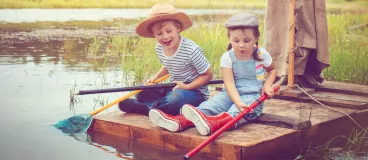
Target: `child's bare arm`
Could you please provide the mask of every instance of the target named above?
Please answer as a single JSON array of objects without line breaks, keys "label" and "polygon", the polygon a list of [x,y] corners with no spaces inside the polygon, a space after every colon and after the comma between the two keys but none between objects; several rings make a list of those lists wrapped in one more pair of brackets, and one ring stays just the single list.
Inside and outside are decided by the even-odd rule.
[{"label": "child's bare arm", "polygon": [[266,71],[267,71],[267,75],[266,80],[263,87],[262,92],[262,96],[265,92],[269,97],[270,99],[274,94],[274,89],[273,91],[272,85],[274,82],[276,78],[277,72],[273,63],[268,67],[265,67]]},{"label": "child's bare arm", "polygon": [[155,80],[168,74],[169,74],[168,69],[167,71],[166,67],[162,66],[160,70],[152,77],[146,81],[144,85],[146,85],[153,84]]},{"label": "child's bare arm", "polygon": [[229,68],[221,67],[221,71],[225,86],[226,90],[229,95],[231,99],[238,108],[241,111],[245,109],[247,106],[243,102],[235,85],[234,77],[233,73],[232,68]]},{"label": "child's bare arm", "polygon": [[201,74],[200,74],[195,80],[188,84],[184,84],[183,82],[173,81],[178,85],[173,89],[177,89],[179,88],[189,90],[195,89],[206,84],[210,81],[212,80],[213,76],[213,72],[211,66],[205,73]]}]

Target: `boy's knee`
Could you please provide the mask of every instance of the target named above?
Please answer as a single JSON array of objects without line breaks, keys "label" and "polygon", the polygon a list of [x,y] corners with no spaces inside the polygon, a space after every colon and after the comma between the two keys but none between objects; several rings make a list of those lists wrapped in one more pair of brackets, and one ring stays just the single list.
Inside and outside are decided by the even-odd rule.
[{"label": "boy's knee", "polygon": [[185,91],[183,90],[178,89],[173,91],[169,94],[168,94],[166,98],[168,102],[172,104],[181,103],[181,102],[184,103],[185,99]]},{"label": "boy's knee", "polygon": [[148,114],[150,107],[147,105],[146,104],[137,102],[137,100],[129,98],[123,101],[119,102],[119,109],[124,112],[129,113],[136,113],[141,114],[148,115]]}]

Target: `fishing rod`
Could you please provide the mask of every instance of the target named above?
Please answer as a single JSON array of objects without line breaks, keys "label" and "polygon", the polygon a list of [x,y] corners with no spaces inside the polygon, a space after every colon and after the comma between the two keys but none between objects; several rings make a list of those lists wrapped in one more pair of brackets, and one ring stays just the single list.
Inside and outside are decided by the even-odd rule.
[{"label": "fishing rod", "polygon": [[[77,91],[72,94],[76,95],[80,95],[93,94],[103,93],[120,92],[126,91],[141,90],[145,90],[161,88],[173,88],[177,85],[174,83],[169,83],[165,84],[161,84],[142,86],[144,85],[129,87],[111,88],[101,89],[83,90]],[[212,84],[223,84],[223,80],[211,80],[211,81],[207,83],[207,85]]]}]

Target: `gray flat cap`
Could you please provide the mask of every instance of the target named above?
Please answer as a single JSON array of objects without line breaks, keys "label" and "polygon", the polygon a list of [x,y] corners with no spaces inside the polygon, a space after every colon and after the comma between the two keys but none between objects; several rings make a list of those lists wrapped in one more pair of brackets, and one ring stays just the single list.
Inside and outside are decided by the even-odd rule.
[{"label": "gray flat cap", "polygon": [[227,28],[242,27],[257,27],[259,26],[259,22],[257,17],[255,15],[251,14],[237,14],[228,19],[225,23],[225,27]]}]

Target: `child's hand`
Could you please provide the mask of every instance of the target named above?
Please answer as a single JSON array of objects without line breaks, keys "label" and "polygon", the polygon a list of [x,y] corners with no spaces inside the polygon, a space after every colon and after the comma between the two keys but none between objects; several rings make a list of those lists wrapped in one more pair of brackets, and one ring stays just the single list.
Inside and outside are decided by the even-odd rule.
[{"label": "child's hand", "polygon": [[155,80],[157,80],[153,77],[149,78],[149,79],[145,81],[144,85],[153,85]]},{"label": "child's hand", "polygon": [[270,86],[264,86],[262,89],[262,95],[267,94],[268,96],[268,98],[272,98],[274,95],[274,89]]},{"label": "child's hand", "polygon": [[173,89],[173,90],[178,89],[183,89],[188,90],[188,88],[187,84],[184,83],[179,81],[174,81],[172,82],[177,84],[176,85]]},{"label": "child's hand", "polygon": [[[241,112],[249,108],[249,106],[247,106],[247,105],[243,103],[238,103],[240,104],[236,104],[236,105],[240,112]],[[250,111],[253,112],[253,111],[254,110]]]}]

